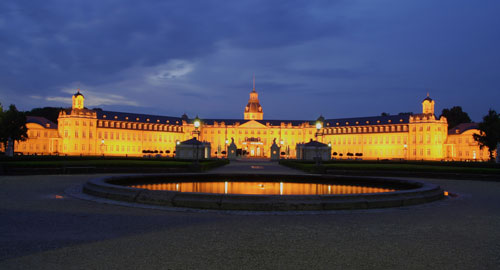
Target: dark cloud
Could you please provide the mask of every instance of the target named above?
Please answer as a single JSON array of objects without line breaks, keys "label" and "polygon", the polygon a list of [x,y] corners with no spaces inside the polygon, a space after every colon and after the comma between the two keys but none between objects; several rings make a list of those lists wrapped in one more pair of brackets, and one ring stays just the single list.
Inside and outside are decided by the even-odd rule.
[{"label": "dark cloud", "polygon": [[[269,2],[265,1],[244,3],[219,1],[80,1],[48,0],[50,1],[22,1],[4,2],[2,6],[4,24],[1,28],[2,51],[0,57],[6,60],[1,67],[2,81],[8,87],[28,89],[34,84],[44,89],[54,87],[74,81],[84,81],[89,84],[106,83],[110,76],[135,65],[150,66],[166,62],[170,59],[194,59],[213,52],[215,44],[221,40],[229,40],[233,43],[243,46],[280,46],[313,38],[326,33],[327,24],[315,21],[314,17],[307,16],[308,6],[292,1]],[[30,74],[30,80],[18,80],[22,74]],[[312,27],[315,31],[306,31],[308,27]],[[12,81],[7,78],[18,78]]]},{"label": "dark cloud", "polygon": [[[201,114],[240,115],[239,108],[245,104],[251,85],[251,73],[257,73],[257,88],[267,100],[266,116],[302,114],[324,105],[323,113],[336,117],[349,114],[368,115],[382,111],[396,111],[402,106],[418,108],[419,97],[430,91],[446,104],[466,106],[475,96],[469,93],[480,93],[488,99],[487,107],[499,108],[495,96],[499,86],[500,58],[497,49],[500,45],[500,18],[496,13],[500,5],[497,0],[487,0],[476,3],[464,0],[423,1],[292,1],[288,0],[270,1],[139,1],[133,0],[87,1],[48,0],[44,1],[20,0],[0,1],[0,102],[5,103],[19,103],[21,107],[40,106],[41,100],[53,103],[68,96],[67,88],[87,87],[94,96],[101,92],[103,106],[118,106],[122,102],[127,110],[148,108],[159,113],[182,112],[191,103]],[[469,110],[476,120],[486,109],[475,106]],[[289,104],[309,104],[300,111],[285,106]],[[162,105],[166,101],[173,105],[167,108]],[[358,111],[351,112],[353,103]],[[112,103],[114,95],[119,102]]]}]

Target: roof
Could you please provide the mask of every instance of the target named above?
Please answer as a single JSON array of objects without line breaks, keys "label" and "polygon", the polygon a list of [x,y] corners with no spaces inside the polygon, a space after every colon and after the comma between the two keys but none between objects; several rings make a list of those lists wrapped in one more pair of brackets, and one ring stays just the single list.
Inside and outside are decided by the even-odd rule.
[{"label": "roof", "polygon": [[193,138],[182,142],[179,144],[186,145],[203,145],[204,143],[198,140],[194,137]]},{"label": "roof", "polygon": [[311,147],[325,147],[328,145],[317,141],[313,141],[312,138],[309,142],[304,144],[304,146]]},{"label": "roof", "polygon": [[432,102],[433,101],[428,95],[423,101],[427,100]]},{"label": "roof", "polygon": [[474,129],[478,129],[478,123],[462,123],[448,130],[448,135],[461,134],[466,131],[469,130]]},{"label": "roof", "polygon": [[245,112],[256,113],[262,113],[262,108],[259,102],[249,102],[245,108]]},{"label": "roof", "polygon": [[[97,114],[97,118],[100,119],[135,122],[140,123],[154,123],[182,125],[182,120],[185,120],[189,123],[193,123],[195,119],[189,118],[189,119],[177,117],[152,115],[98,110],[95,110]],[[363,126],[389,124],[402,124],[409,123],[410,115],[407,114],[403,115],[396,115],[382,116],[364,117],[348,118],[328,119],[324,120],[324,128],[333,127],[356,126]],[[223,122],[227,125],[234,125],[237,123],[243,124],[249,121],[256,121],[264,125],[279,126],[283,123],[292,125],[293,126],[299,126],[305,123],[310,125],[314,125],[316,121],[314,120],[256,120],[234,119],[200,119],[204,125],[214,125],[215,122],[221,123]]]},{"label": "roof", "polygon": [[[220,123],[224,122],[226,126],[227,125],[234,125],[237,123],[243,124],[249,121],[256,121],[264,125],[268,123],[272,126],[279,126],[282,124],[280,123],[292,124],[292,126],[299,126],[304,123],[308,123],[312,125],[314,124],[314,121],[304,120],[256,120],[234,119],[201,119],[202,123],[208,125],[213,125],[215,121],[216,122]],[[190,119],[190,123],[195,119]]]},{"label": "roof", "polygon": [[[163,116],[142,114],[130,113],[119,112],[109,111],[95,110],[97,114],[97,119],[101,119],[132,122],[141,123],[150,123],[154,124],[156,123],[161,124],[182,125],[182,118],[178,117]],[[146,120],[149,119],[149,121]]]},{"label": "roof", "polygon": [[379,116],[367,117],[347,118],[331,119],[327,119],[326,118],[324,128],[333,127],[339,126],[337,127],[352,126],[368,126],[372,125],[393,124],[397,124],[395,123],[402,124],[409,123],[410,115],[407,114],[403,115],[397,115]]},{"label": "roof", "polygon": [[28,116],[26,117],[27,123],[35,123],[40,125],[44,127],[45,128],[53,129],[57,129],[57,124],[56,124],[49,120],[43,117],[35,116]]},{"label": "roof", "polygon": [[80,96],[84,97],[83,94],[82,95],[78,89],[77,93],[74,94],[75,97]]}]

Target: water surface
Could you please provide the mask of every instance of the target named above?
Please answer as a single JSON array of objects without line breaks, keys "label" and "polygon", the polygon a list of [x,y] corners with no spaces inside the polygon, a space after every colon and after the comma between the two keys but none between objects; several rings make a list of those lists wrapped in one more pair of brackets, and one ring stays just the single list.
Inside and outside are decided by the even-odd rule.
[{"label": "water surface", "polygon": [[389,192],[396,191],[393,189],[363,186],[308,183],[274,182],[245,182],[219,181],[217,182],[189,182],[167,183],[149,184],[129,185],[130,187],[147,189],[152,190],[159,190],[185,192],[205,193],[226,194],[270,195],[333,195],[350,194],[373,193]]}]

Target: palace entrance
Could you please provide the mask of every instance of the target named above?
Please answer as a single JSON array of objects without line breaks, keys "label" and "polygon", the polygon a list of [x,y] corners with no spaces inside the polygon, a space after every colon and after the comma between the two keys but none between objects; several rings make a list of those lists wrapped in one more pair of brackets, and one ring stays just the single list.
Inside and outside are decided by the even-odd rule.
[{"label": "palace entrance", "polygon": [[248,137],[250,138],[245,138],[245,140],[243,143],[243,148],[246,152],[249,157],[265,157],[267,153],[266,152],[263,143],[259,137],[255,138],[256,137]]}]

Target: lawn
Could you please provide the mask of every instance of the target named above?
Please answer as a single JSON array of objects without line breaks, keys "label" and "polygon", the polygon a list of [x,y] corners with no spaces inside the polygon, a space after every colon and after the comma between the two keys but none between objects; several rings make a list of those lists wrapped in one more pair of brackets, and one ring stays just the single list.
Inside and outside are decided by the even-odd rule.
[{"label": "lawn", "polygon": [[37,174],[44,170],[50,173],[58,173],[58,171],[65,173],[70,169],[87,169],[83,172],[89,172],[89,170],[96,170],[109,172],[120,171],[121,167],[123,170],[140,172],[147,168],[155,168],[155,170],[168,170],[197,171],[203,171],[228,164],[228,160],[200,160],[197,167],[191,160],[177,160],[170,158],[153,158],[149,159],[139,158],[108,157],[104,158],[100,157],[51,157],[43,156],[35,157],[24,157],[6,158],[0,159],[0,170],[7,174]]},{"label": "lawn", "polygon": [[[500,167],[497,165],[486,163],[478,163],[448,162],[444,163],[440,162],[411,162],[392,162],[392,163],[361,161],[357,162],[345,162],[341,161],[333,162],[329,161],[322,164],[322,168],[325,170],[354,171],[393,171],[409,173],[413,172],[444,173],[475,174],[481,174],[500,175]],[[315,164],[310,162],[292,161],[285,160],[280,162],[283,165],[307,171],[314,171],[318,169]]]},{"label": "lawn", "polygon": [[25,167],[29,168],[40,167],[57,167],[80,166],[107,167],[184,167],[188,166],[193,163],[188,161],[158,160],[139,160],[131,159],[133,160],[120,159],[116,160],[112,159],[105,159],[101,160],[95,159],[97,160],[51,160],[47,161],[43,160],[37,161],[18,161],[0,162],[0,164],[10,167]]}]

